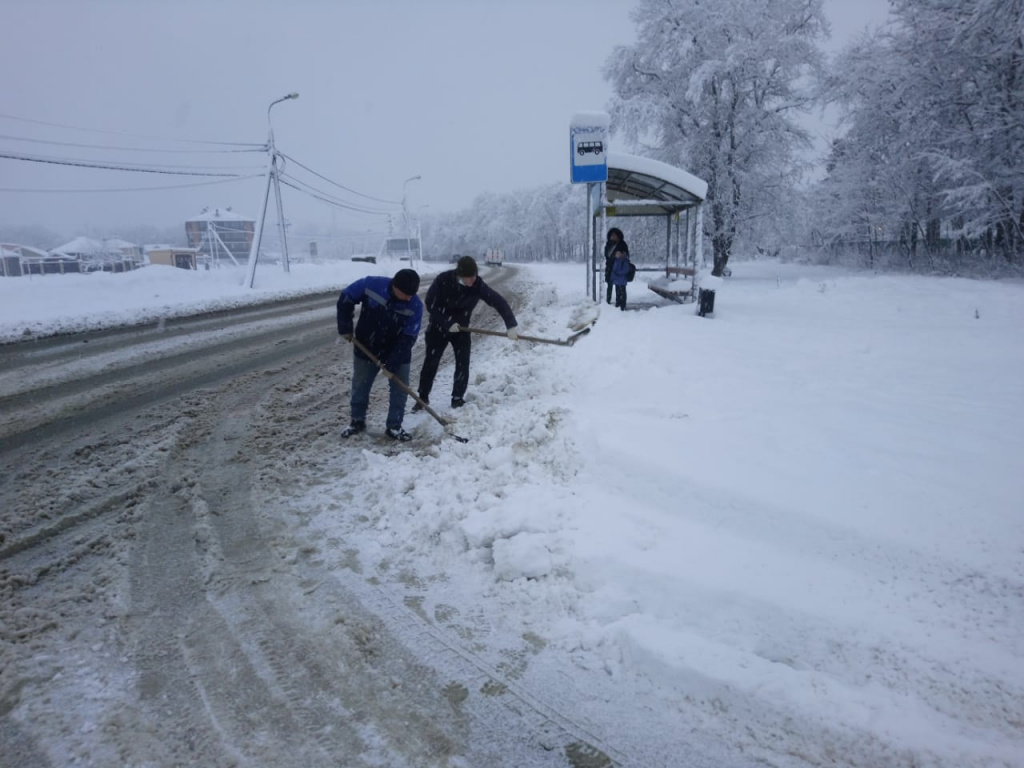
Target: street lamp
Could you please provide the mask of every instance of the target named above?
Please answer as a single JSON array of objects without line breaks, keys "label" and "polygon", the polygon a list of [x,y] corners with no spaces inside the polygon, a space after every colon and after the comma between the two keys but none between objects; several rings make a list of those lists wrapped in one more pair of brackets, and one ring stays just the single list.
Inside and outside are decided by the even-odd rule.
[{"label": "street lamp", "polygon": [[420,211],[425,208],[429,208],[429,204],[423,204],[418,207],[416,216],[417,226],[417,239],[419,262],[422,269],[423,258],[422,239],[421,220]]},{"label": "street lamp", "polygon": [[408,239],[411,235],[411,231],[408,220],[407,199],[407,186],[409,182],[422,179],[420,175],[416,175],[407,179],[403,183],[403,190],[402,201],[403,219],[405,227],[406,237],[408,247]]},{"label": "street lamp", "polygon": [[284,101],[297,99],[300,95],[296,92],[293,92],[270,103],[267,110],[269,144],[270,144],[272,148],[274,142],[273,131],[271,120],[271,110],[273,106]]},{"label": "street lamp", "polygon": [[268,135],[267,151],[269,155],[265,191],[261,212],[254,235],[248,262],[248,272],[246,282],[249,288],[253,287],[257,260],[262,237],[271,184],[273,180],[275,191],[279,230],[282,246],[282,264],[284,272],[289,272],[289,258],[278,174],[277,156],[271,119],[271,110],[273,106],[283,101],[297,99],[300,94],[293,92],[271,102],[267,107]]}]

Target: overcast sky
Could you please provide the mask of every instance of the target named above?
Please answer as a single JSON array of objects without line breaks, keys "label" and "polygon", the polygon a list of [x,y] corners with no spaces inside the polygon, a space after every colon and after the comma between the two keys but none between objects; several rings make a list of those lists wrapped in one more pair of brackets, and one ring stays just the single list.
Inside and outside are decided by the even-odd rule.
[{"label": "overcast sky", "polygon": [[[0,47],[0,152],[39,157],[218,168],[243,166],[259,174],[264,155],[127,151],[133,147],[212,150],[234,148],[177,141],[264,142],[267,104],[291,90],[301,98],[276,105],[272,114],[278,148],[322,175],[375,199],[400,200],[407,177],[423,176],[407,185],[409,209],[424,213],[460,209],[478,195],[568,180],[567,127],[573,112],[604,108],[612,92],[600,72],[614,45],[633,42],[632,0],[436,0],[429,2],[375,0],[213,1],[209,2],[0,0],[5,40]],[[0,225],[34,224],[69,233],[113,234],[125,225],[175,226],[206,206],[229,206],[249,216],[258,213],[263,187],[259,178],[195,187],[179,186],[218,180],[95,170],[0,159]],[[339,210],[286,187],[284,198],[287,219],[365,230],[383,228],[383,217]],[[886,15],[887,0],[825,0],[836,47]],[[320,189],[359,206],[380,209],[382,203],[344,191],[292,164],[287,170]],[[30,192],[25,190],[118,190],[178,186],[168,191]],[[118,149],[95,149],[71,144],[101,145]]]}]

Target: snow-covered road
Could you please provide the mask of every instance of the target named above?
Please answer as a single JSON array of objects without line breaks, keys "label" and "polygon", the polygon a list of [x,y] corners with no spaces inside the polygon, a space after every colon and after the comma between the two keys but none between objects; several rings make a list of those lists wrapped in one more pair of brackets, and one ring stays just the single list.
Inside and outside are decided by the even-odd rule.
[{"label": "snow-covered road", "polygon": [[[1022,465],[1024,288],[1014,283],[865,275],[775,263],[740,263],[706,320],[632,285],[629,312],[614,312],[581,299],[579,265],[517,266],[494,283],[514,299],[524,333],[556,339],[599,312],[594,330],[572,348],[477,337],[467,406],[456,413],[461,445],[426,414],[406,416],[416,440],[402,447],[365,435],[343,443],[351,352],[337,343],[330,312],[289,325],[278,319],[195,334],[215,355],[170,335],[167,345],[134,344],[140,358],[104,347],[65,378],[57,355],[27,356],[0,377],[12,413],[32,406],[32,391],[78,397],[82,418],[65,408],[58,431],[18,427],[0,441],[0,765],[42,765],[612,766],[1020,766],[1024,742]],[[107,399],[93,419],[89,380],[118,388],[160,363],[161,348],[202,383],[148,398]],[[121,279],[136,285],[140,308],[176,280],[190,296],[219,276],[170,271],[18,286],[23,292],[87,284],[92,299]],[[375,386],[370,428],[382,427],[385,387]],[[25,319],[0,314],[0,332],[16,336]],[[451,370],[443,367],[435,388],[442,413]],[[483,307],[473,324],[494,327],[497,315]],[[250,364],[230,355],[235,348],[255,353]]]}]

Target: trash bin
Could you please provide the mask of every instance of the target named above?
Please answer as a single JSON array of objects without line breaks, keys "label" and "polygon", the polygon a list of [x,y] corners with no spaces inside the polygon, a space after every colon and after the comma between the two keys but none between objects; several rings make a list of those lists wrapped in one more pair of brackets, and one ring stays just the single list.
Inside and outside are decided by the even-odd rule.
[{"label": "trash bin", "polygon": [[702,317],[714,312],[715,295],[715,291],[701,288],[698,293],[698,315]]}]

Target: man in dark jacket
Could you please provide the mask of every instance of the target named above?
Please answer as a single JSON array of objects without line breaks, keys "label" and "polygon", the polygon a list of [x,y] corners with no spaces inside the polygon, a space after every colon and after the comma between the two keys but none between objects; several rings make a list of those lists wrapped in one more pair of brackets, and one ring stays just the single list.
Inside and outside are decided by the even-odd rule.
[{"label": "man in dark jacket", "polygon": [[[350,284],[342,291],[337,304],[337,324],[339,334],[350,341],[353,337],[353,317],[356,303],[362,306],[354,332],[354,337],[385,365],[386,369],[408,387],[412,349],[421,327],[424,306],[417,295],[421,278],[413,269],[401,269],[392,278],[373,276],[362,278]],[[371,387],[379,369],[358,347],[354,347],[350,424],[342,433],[342,437],[347,438],[364,431]],[[412,437],[402,428],[407,394],[395,381],[391,379],[389,409],[386,422],[386,434],[395,440],[406,441]]]},{"label": "man in dark jacket", "polygon": [[[506,324],[508,338],[518,340],[517,320],[507,301],[480,278],[476,262],[472,257],[464,256],[458,260],[456,269],[438,273],[427,293],[426,302],[429,318],[425,336],[425,357],[419,380],[419,399],[428,402],[440,360],[448,344],[452,345],[455,357],[455,370],[451,406],[457,408],[462,406],[469,379],[471,333],[459,331],[459,326],[469,326],[472,313],[478,302],[482,300],[497,311]],[[418,403],[412,410],[421,410]]]}]

